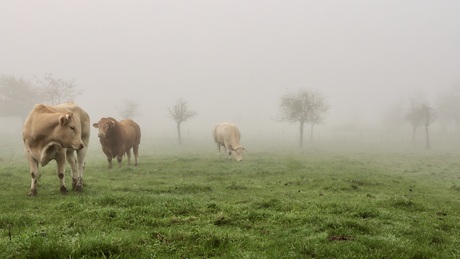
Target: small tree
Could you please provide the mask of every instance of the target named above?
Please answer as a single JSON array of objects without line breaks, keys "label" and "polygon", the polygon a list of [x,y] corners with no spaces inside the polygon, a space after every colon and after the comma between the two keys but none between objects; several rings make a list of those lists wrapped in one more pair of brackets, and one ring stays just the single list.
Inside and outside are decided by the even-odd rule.
[{"label": "small tree", "polygon": [[426,147],[427,149],[431,149],[430,139],[429,134],[429,126],[437,119],[437,115],[435,113],[433,108],[428,104],[424,104],[422,108],[422,109],[424,116],[425,138],[426,136]]},{"label": "small tree", "polygon": [[280,120],[287,121],[292,123],[299,122],[299,147],[302,148],[303,146],[304,124],[311,124],[311,141],[313,138],[313,126],[322,122],[324,118],[324,114],[328,111],[329,107],[324,98],[321,94],[315,91],[307,89],[300,89],[296,92],[288,93],[281,97],[280,108]]},{"label": "small tree", "polygon": [[169,114],[171,118],[175,120],[176,124],[177,131],[178,137],[178,143],[182,145],[181,128],[181,124],[197,114],[195,111],[191,111],[188,109],[187,102],[181,98],[177,100],[175,105],[171,108],[168,107]]},{"label": "small tree", "polygon": [[53,105],[59,104],[64,102],[75,101],[76,97],[82,94],[82,91],[78,89],[75,84],[74,80],[68,81],[58,78],[54,78],[51,74],[46,74],[43,79],[36,79],[36,81],[41,90],[40,94],[43,101]]},{"label": "small tree", "polygon": [[137,101],[130,100],[126,100],[125,99],[124,104],[119,112],[120,112],[121,117],[124,119],[131,119],[138,114],[138,109],[139,105]]},{"label": "small tree", "polygon": [[410,123],[412,127],[412,141],[415,142],[415,136],[417,128],[423,126],[425,129],[425,134],[426,148],[429,149],[431,148],[429,133],[429,127],[437,118],[436,113],[435,115],[434,110],[428,103],[417,103],[412,101],[408,112],[406,116],[407,119]]},{"label": "small tree", "polygon": [[408,111],[406,115],[407,120],[410,124],[412,128],[412,142],[415,142],[415,137],[418,126],[419,128],[422,124],[423,116],[420,109],[421,105],[416,103],[414,100],[412,100]]}]

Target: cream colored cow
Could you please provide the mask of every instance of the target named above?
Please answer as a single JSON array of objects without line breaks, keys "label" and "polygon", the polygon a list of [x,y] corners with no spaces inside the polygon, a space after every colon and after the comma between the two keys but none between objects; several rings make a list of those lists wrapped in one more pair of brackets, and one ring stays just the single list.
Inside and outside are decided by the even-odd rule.
[{"label": "cream colored cow", "polygon": [[237,161],[243,161],[243,151],[246,150],[240,143],[241,135],[239,129],[233,124],[229,122],[224,122],[216,125],[213,131],[214,140],[217,145],[219,157],[221,157],[221,145],[225,148],[226,157],[231,160],[232,151],[234,152],[234,156]]},{"label": "cream colored cow", "polygon": [[[82,109],[74,103],[65,103],[60,105],[50,106],[51,105],[38,104],[32,109],[25,122],[23,130],[23,140],[25,149],[25,153],[29,163],[31,178],[31,185],[29,195],[33,196],[37,195],[37,182],[39,174],[39,165],[44,166],[54,159],[57,164],[57,174],[60,181],[60,190],[62,194],[67,194],[67,189],[65,183],[65,160],[69,163],[71,168],[72,184],[72,190],[82,191],[83,187],[83,179],[84,162],[88,147],[90,134],[90,119],[88,114]],[[77,156],[73,155],[76,150]]]}]

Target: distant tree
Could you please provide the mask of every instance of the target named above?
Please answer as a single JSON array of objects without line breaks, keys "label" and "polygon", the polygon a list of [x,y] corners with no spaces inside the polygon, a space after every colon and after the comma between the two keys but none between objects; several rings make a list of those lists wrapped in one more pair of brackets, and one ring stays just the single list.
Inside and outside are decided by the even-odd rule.
[{"label": "distant tree", "polygon": [[428,104],[424,104],[422,108],[424,115],[424,122],[426,141],[426,147],[427,149],[431,149],[430,138],[429,130],[429,126],[435,121],[436,121],[437,117],[436,113],[434,112],[434,108],[433,108]]},{"label": "distant tree", "polygon": [[324,97],[319,92],[308,89],[299,89],[298,91],[285,94],[281,97],[280,108],[280,120],[284,121],[288,121],[292,123],[299,122],[299,147],[303,148],[304,124],[310,124],[311,128],[311,141],[313,138],[313,126],[322,122],[324,118],[324,114],[328,111],[329,107]]},{"label": "distant tree", "polygon": [[412,141],[415,142],[415,136],[417,128],[423,126],[425,129],[425,134],[426,148],[429,149],[431,148],[429,132],[429,127],[437,118],[433,108],[426,102],[418,103],[416,101],[412,101],[406,117],[412,127]]},{"label": "distant tree", "polygon": [[0,116],[5,117],[20,117],[23,121],[28,114],[40,97],[39,93],[39,89],[34,87],[27,81],[21,78],[17,78],[13,76],[0,76]]},{"label": "distant tree", "polygon": [[187,104],[188,103],[181,98],[177,100],[175,105],[171,108],[168,107],[169,114],[172,119],[176,122],[176,125],[178,137],[178,143],[182,145],[181,128],[181,124],[197,114],[195,111],[190,111],[187,105]]},{"label": "distant tree", "polygon": [[137,101],[131,100],[125,100],[123,106],[121,107],[120,114],[123,119],[131,119],[137,115],[138,113],[139,104]]},{"label": "distant tree", "polygon": [[421,112],[420,108],[420,104],[416,104],[412,99],[410,106],[406,115],[406,119],[410,124],[412,128],[412,142],[415,142],[415,138],[417,129],[418,128],[422,125],[423,121],[423,115]]},{"label": "distant tree", "polygon": [[43,79],[36,79],[36,82],[40,89],[40,93],[42,101],[49,104],[54,105],[59,104],[65,102],[75,101],[76,97],[82,94],[82,90],[79,90],[75,84],[74,80],[67,81],[60,78],[55,78],[50,74],[46,74]]}]

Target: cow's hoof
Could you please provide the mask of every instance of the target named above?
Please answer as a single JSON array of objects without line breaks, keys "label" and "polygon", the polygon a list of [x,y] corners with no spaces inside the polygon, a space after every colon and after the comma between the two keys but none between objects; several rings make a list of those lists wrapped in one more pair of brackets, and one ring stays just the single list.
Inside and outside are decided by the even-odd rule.
[{"label": "cow's hoof", "polygon": [[77,179],[74,179],[73,177],[72,185],[72,189],[73,191],[77,191],[81,192],[83,189],[83,180],[81,178]]},{"label": "cow's hoof", "polygon": [[77,190],[77,188],[78,180],[73,178],[72,179],[72,189],[73,191]]},{"label": "cow's hoof", "polygon": [[68,192],[66,187],[65,186],[61,186],[60,189],[61,194],[66,195]]},{"label": "cow's hoof", "polygon": [[79,192],[83,191],[83,185],[80,181],[76,186],[76,189],[75,190]]},{"label": "cow's hoof", "polygon": [[29,196],[36,196],[37,194],[37,190],[36,189],[32,189],[32,191],[31,189],[28,195]]}]

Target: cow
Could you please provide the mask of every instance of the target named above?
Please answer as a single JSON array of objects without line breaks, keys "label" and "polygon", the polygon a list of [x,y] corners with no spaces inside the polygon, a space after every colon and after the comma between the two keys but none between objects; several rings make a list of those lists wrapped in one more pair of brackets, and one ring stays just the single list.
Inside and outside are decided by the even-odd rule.
[{"label": "cow", "polygon": [[63,195],[68,193],[65,183],[65,162],[67,161],[70,165],[72,180],[72,189],[78,191],[83,191],[83,174],[85,159],[88,147],[90,135],[90,119],[88,114],[84,110],[74,103],[65,103],[54,106],[41,104],[36,104],[29,114],[24,124],[23,131],[23,139],[26,157],[29,163],[31,178],[31,183],[29,196],[37,196],[37,182],[39,175],[39,165],[46,166],[51,160],[55,160],[57,165],[57,175],[60,180],[60,191]]},{"label": "cow", "polygon": [[241,135],[239,130],[234,124],[227,122],[217,124],[214,128],[213,133],[214,140],[217,145],[219,157],[221,157],[221,146],[225,147],[226,157],[231,160],[232,151],[234,151],[234,156],[237,161],[243,161],[243,153],[246,149],[242,146],[240,144]]},{"label": "cow", "polygon": [[111,117],[106,118],[101,118],[98,122],[93,124],[93,127],[98,128],[98,135],[103,151],[107,158],[109,169],[112,169],[112,158],[117,158],[118,166],[121,167],[123,155],[126,153],[128,162],[128,167],[131,163],[131,149],[133,149],[135,164],[136,167],[138,164],[138,151],[141,137],[141,133],[139,125],[131,119],[127,119],[119,121]]}]

